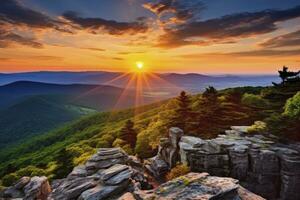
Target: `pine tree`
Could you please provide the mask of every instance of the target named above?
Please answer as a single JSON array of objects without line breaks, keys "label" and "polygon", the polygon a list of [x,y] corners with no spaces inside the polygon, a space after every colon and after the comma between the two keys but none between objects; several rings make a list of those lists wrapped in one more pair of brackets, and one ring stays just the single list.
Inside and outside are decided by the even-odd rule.
[{"label": "pine tree", "polygon": [[177,102],[177,107],[175,110],[175,115],[170,119],[169,126],[175,126],[180,128],[186,131],[187,127],[188,127],[188,123],[190,123],[190,120],[192,111],[190,107],[190,103],[191,104],[189,96],[187,95],[185,91],[182,91],[178,97],[176,98]]},{"label": "pine tree", "polygon": [[218,99],[218,93],[216,89],[214,87],[210,86],[211,87],[206,88],[205,92],[202,95],[202,97],[198,106],[197,117],[198,122],[195,129],[197,133],[198,132],[201,133],[204,138],[206,134],[210,134],[205,132],[204,130],[214,130],[217,124],[216,123],[220,117],[222,117],[221,111],[220,108],[220,103]]},{"label": "pine tree", "polygon": [[131,120],[127,120],[124,127],[121,129],[120,134],[120,139],[124,140],[127,143],[134,149],[136,142],[137,138],[137,134],[135,130],[134,129],[134,124]]}]

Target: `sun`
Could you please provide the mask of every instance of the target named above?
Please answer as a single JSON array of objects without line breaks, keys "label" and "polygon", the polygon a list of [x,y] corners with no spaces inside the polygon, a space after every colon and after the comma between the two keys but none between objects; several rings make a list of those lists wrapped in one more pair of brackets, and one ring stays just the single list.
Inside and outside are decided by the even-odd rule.
[{"label": "sun", "polygon": [[140,61],[136,62],[136,65],[137,69],[142,70],[144,66],[144,63]]}]

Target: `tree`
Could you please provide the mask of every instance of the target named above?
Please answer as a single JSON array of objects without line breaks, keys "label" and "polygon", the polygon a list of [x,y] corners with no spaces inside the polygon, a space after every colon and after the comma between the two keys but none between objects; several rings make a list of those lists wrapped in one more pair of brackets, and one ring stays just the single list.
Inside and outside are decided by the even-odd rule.
[{"label": "tree", "polygon": [[57,164],[57,168],[54,171],[55,177],[53,178],[57,179],[65,177],[65,176],[71,172],[74,167],[73,158],[74,160],[74,155],[69,151],[65,148],[63,148],[63,149],[59,151],[56,157]]},{"label": "tree", "polygon": [[[206,88],[205,92],[203,93],[201,98],[199,100],[197,111],[197,121],[198,121],[195,129],[197,133],[198,132],[201,133],[204,138],[207,133],[208,135],[213,132],[217,132],[217,122],[219,122],[220,117],[223,117],[220,110],[220,103],[218,97],[218,93],[216,89],[214,87],[210,86],[211,87]],[[207,130],[211,130],[208,133]]]},{"label": "tree", "polygon": [[299,118],[300,120],[300,92],[299,92],[295,94],[292,98],[288,99],[286,103],[284,108],[285,110],[284,109],[284,114],[290,117],[295,118]]},{"label": "tree", "polygon": [[288,67],[284,66],[283,65],[283,69],[278,71],[279,72],[279,76],[282,80],[282,82],[283,84],[289,80],[289,78],[296,77],[300,72],[300,71],[296,72],[288,71]]},{"label": "tree", "polygon": [[131,120],[127,120],[124,127],[121,130],[119,135],[120,139],[124,140],[127,143],[134,149],[136,142],[137,138],[137,134],[135,130],[134,129],[134,124]]},{"label": "tree", "polygon": [[189,96],[187,95],[185,91],[182,91],[178,97],[176,98],[177,104],[177,108],[175,109],[175,113],[173,117],[171,117],[169,124],[170,128],[172,126],[174,126],[178,127],[186,131],[188,123],[190,123],[190,120],[192,111],[190,107],[190,103],[191,104]]},{"label": "tree", "polygon": [[218,93],[216,89],[214,87],[210,86],[209,86],[202,95],[207,101],[208,102],[212,103],[210,104],[215,104],[217,102],[218,98]]}]

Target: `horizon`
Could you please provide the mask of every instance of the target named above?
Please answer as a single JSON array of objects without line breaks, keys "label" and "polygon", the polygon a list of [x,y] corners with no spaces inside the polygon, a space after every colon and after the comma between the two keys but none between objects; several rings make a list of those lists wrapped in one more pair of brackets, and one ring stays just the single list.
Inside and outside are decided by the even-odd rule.
[{"label": "horizon", "polygon": [[[153,72],[156,74],[174,74],[185,75],[189,75],[196,74],[194,75],[213,76],[278,76],[278,72],[268,73],[225,73],[227,72],[221,73],[211,73],[191,72],[175,72],[169,71],[171,72]],[[17,74],[36,73],[117,73],[124,74],[124,72],[120,71],[111,71],[107,70],[91,71],[67,71],[63,70],[61,71],[57,70],[57,71],[44,70],[41,70],[37,71],[27,71],[7,72],[1,72],[0,70],[0,74],[9,75]],[[136,73],[133,71],[129,73]]]},{"label": "horizon", "polygon": [[284,64],[294,71],[300,69],[300,2],[296,0],[281,1],[281,0],[252,1],[251,5],[247,5],[241,0],[231,0],[226,2],[202,0],[115,0],[111,1],[83,0],[46,1],[42,0],[6,0],[0,2],[0,15],[4,17],[0,18],[0,72],[51,71],[116,71],[124,73],[132,70],[138,62],[143,63],[145,69],[154,73],[177,73],[184,74],[189,73],[212,74],[275,74]]}]

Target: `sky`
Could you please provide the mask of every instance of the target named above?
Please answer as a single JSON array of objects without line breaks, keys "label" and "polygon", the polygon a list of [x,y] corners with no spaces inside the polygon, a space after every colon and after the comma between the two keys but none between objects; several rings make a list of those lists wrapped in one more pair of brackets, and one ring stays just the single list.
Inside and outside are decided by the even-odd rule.
[{"label": "sky", "polygon": [[274,73],[285,64],[293,70],[300,70],[300,0],[169,0],[0,0],[0,72],[47,71],[128,71],[135,67],[135,62],[143,62],[147,70],[157,72],[199,73],[210,74],[263,74]]}]

